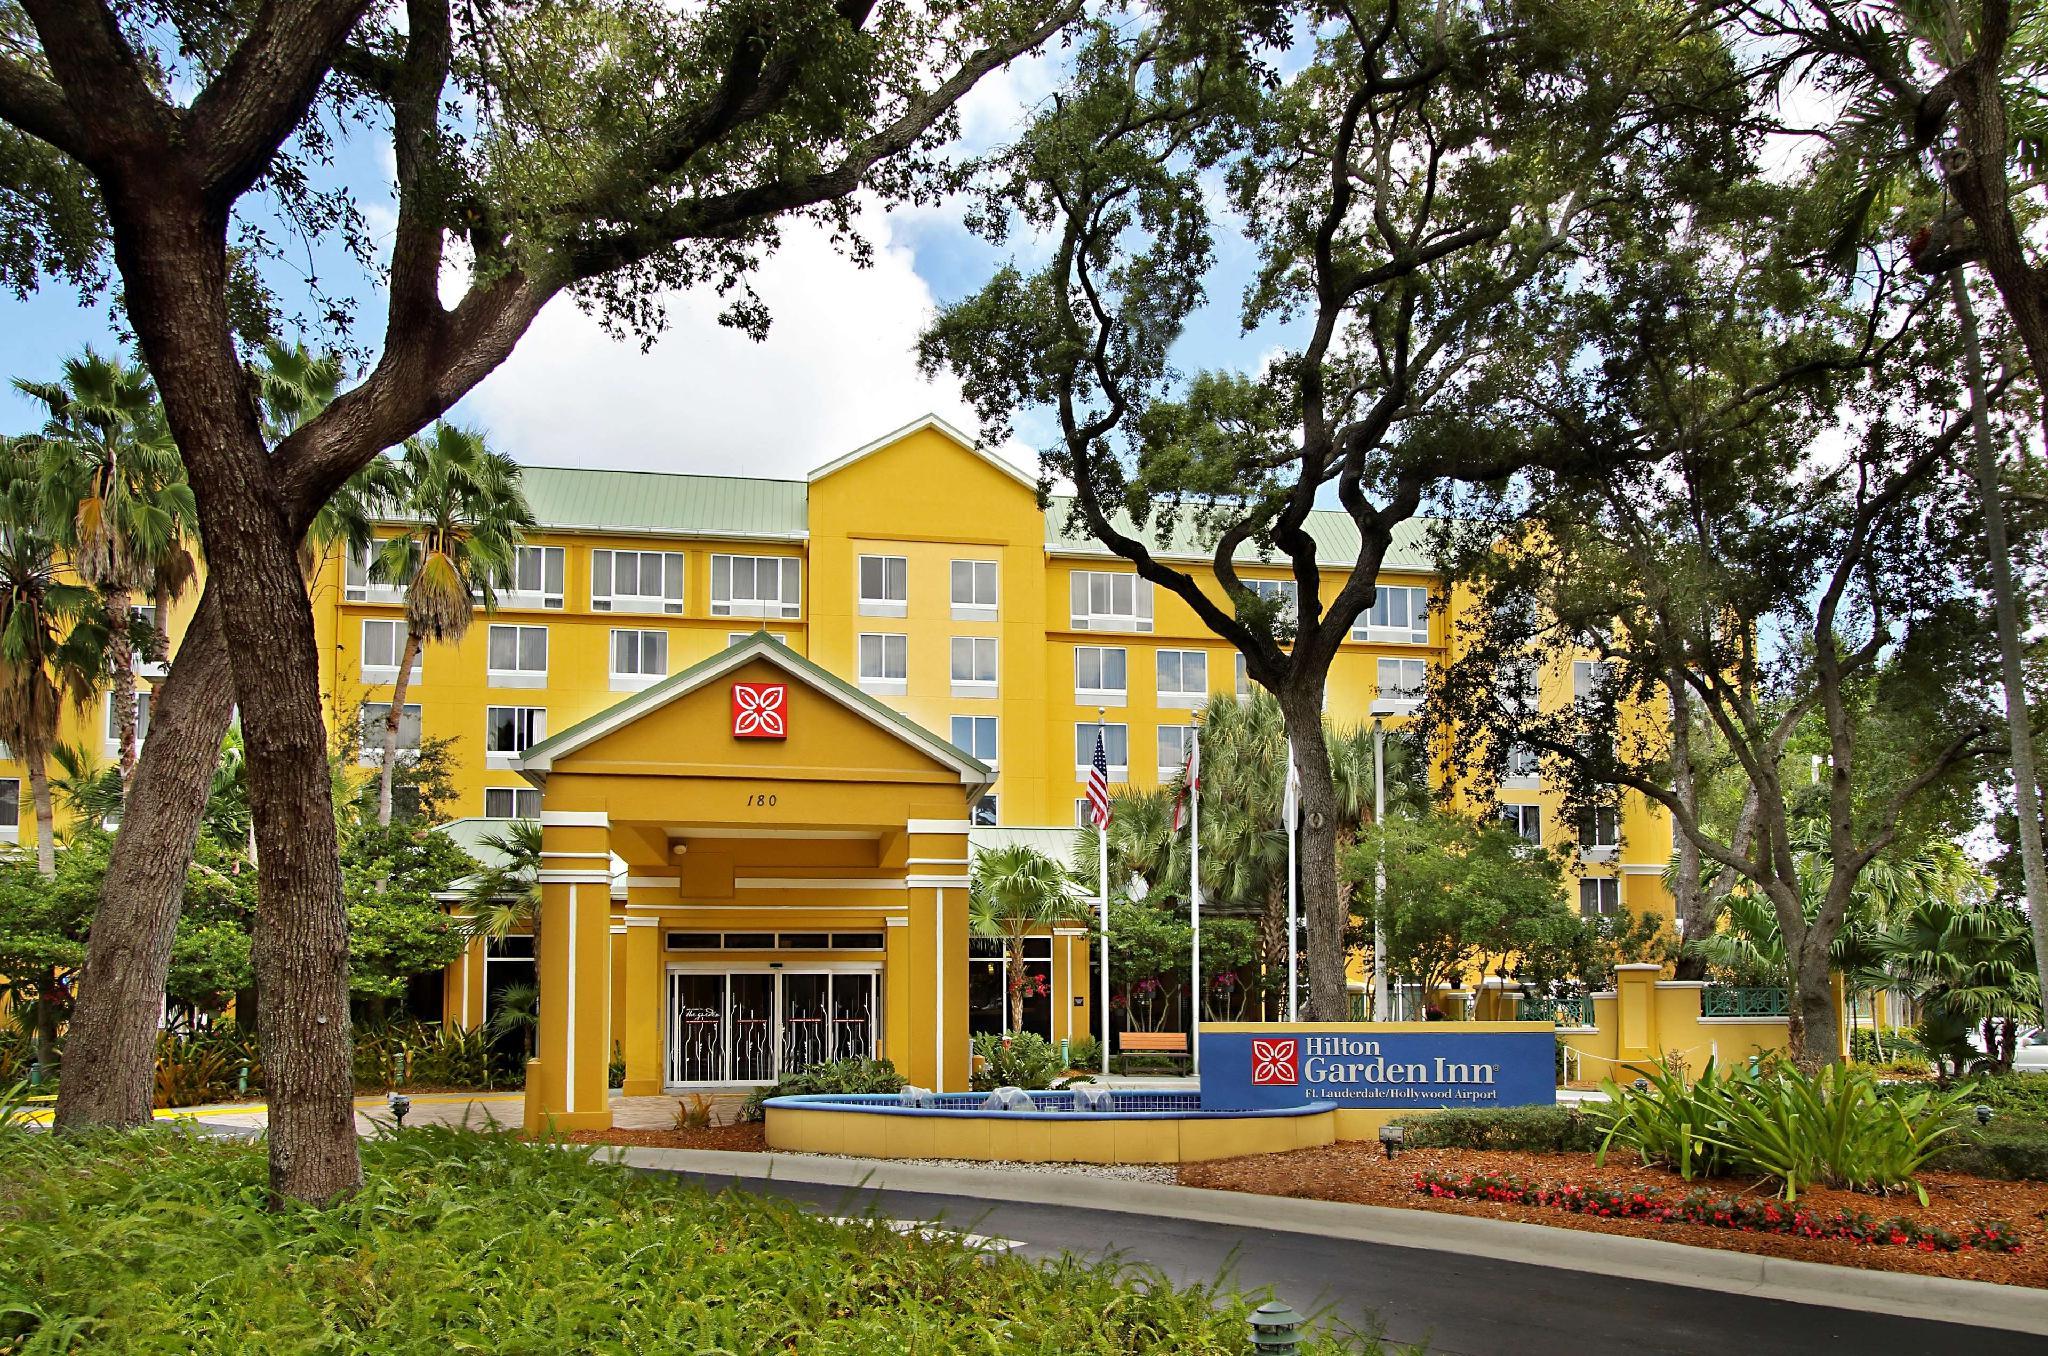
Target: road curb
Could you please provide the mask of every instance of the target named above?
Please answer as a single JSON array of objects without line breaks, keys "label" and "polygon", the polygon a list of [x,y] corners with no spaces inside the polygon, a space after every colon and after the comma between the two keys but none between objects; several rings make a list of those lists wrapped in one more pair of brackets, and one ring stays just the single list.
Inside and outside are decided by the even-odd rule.
[{"label": "road curb", "polygon": [[2048,1291],[1776,1258],[1661,1241],[1437,1212],[1292,1198],[1006,1168],[955,1167],[884,1160],[706,1150],[623,1148],[606,1151],[613,1161],[642,1170],[951,1196],[970,1206],[983,1203],[1061,1204],[1069,1193],[1075,1208],[1346,1239],[1835,1308],[1944,1321],[2048,1336]]}]

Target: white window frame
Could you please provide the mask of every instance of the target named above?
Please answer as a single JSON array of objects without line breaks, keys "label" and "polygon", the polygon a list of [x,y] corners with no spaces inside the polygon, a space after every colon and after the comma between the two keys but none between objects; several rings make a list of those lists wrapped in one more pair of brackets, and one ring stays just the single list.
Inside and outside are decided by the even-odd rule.
[{"label": "white window frame", "polygon": [[344,550],[344,601],[386,604],[402,604],[405,600],[405,589],[402,584],[371,579],[370,564],[391,538],[377,538],[358,550]]},{"label": "white window frame", "polygon": [[[502,584],[494,590],[498,604],[502,607],[559,610],[565,606],[566,552],[562,546],[522,545],[514,546],[514,557],[510,572]],[[529,562],[537,562],[534,574],[537,587],[523,587],[521,581],[523,566]],[[552,588],[549,581],[550,572],[553,576]]]},{"label": "white window frame", "polygon": [[[615,614],[680,615],[684,612],[686,592],[686,555],[682,552],[611,548],[599,548],[592,551],[591,610]],[[620,592],[617,585],[617,565],[620,557],[635,557],[636,574],[633,593]],[[658,561],[662,581],[660,593],[645,592],[643,583],[650,560]]]},{"label": "white window frame", "polygon": [[1528,843],[1540,846],[1542,842],[1542,807],[1539,803],[1517,802],[1503,802],[1498,807],[1498,818],[1506,828]]},{"label": "white window frame", "polygon": [[[408,623],[403,618],[376,617],[362,619],[359,637],[359,656],[361,680],[367,684],[394,684],[398,675],[398,659],[403,654]],[[387,665],[372,665],[369,661],[368,637],[374,629],[388,629],[391,637],[390,652],[393,660]],[[414,684],[423,681],[424,645],[415,654],[409,681]]]},{"label": "white window frame", "polygon": [[[956,714],[951,716],[949,726],[949,737],[956,747],[968,753],[992,769],[997,768],[1000,745],[1000,729],[996,715]],[[985,725],[992,750],[985,755],[977,751],[980,744],[980,735]],[[958,740],[960,722],[970,722],[969,742],[964,744]]]},{"label": "white window frame", "polygon": [[[1128,704],[1129,672],[1129,652],[1127,647],[1076,645],[1074,649],[1074,691],[1077,704],[1086,704],[1123,706]],[[1116,655],[1123,670],[1123,682],[1116,687],[1107,686],[1105,669],[1109,655]],[[1098,685],[1090,686],[1083,684],[1083,657],[1094,657]]]},{"label": "white window frame", "polygon": [[0,795],[0,805],[11,797],[14,808],[12,815],[0,813],[0,842],[18,842],[22,805],[21,801],[22,779],[17,777],[0,777],[0,788],[11,788],[11,792]]},{"label": "white window frame", "polygon": [[[955,635],[949,639],[949,673],[952,696],[966,698],[994,698],[999,695],[1000,679],[1000,646],[997,637]],[[962,663],[963,653],[967,663]]]},{"label": "white window frame", "polygon": [[1515,744],[1510,747],[1503,766],[1503,785],[1517,789],[1534,789],[1540,785],[1540,757],[1534,749],[1522,744]]},{"label": "white window frame", "polygon": [[[1179,775],[1185,766],[1187,751],[1192,741],[1194,725],[1161,724],[1156,727],[1157,772],[1160,785],[1169,784]],[[1168,749],[1169,741],[1175,746],[1173,752]]]},{"label": "white window frame", "polygon": [[[362,705],[359,717],[359,737],[366,741],[360,751],[360,760],[364,765],[375,766],[381,760],[383,716],[371,717],[371,708],[381,708],[387,716],[391,705],[389,701],[366,701]],[[408,701],[404,706],[400,721],[399,742],[395,751],[399,755],[418,752],[424,737],[423,717],[421,703]],[[414,720],[416,733],[412,744],[405,743],[405,726],[408,719]],[[370,734],[373,730],[377,732],[373,741]]]},{"label": "white window frame", "polygon": [[[104,733],[105,750],[110,757],[119,754],[119,742],[115,723],[114,692],[106,693],[103,701]],[[146,740],[154,694],[148,689],[138,688],[136,692],[137,747],[138,751]]]},{"label": "white window frame", "polygon": [[[1376,689],[1371,711],[1377,714],[1411,714],[1420,707],[1428,679],[1427,660],[1419,659],[1381,657],[1376,660]],[[1412,671],[1421,674],[1421,683],[1413,688],[1405,680]],[[1398,680],[1390,687],[1387,676],[1392,665]]]},{"label": "white window frame", "polygon": [[1581,856],[1589,859],[1610,860],[1618,853],[1620,842],[1620,813],[1617,806],[1596,806],[1590,808],[1581,818],[1576,828]]},{"label": "white window frame", "polygon": [[[949,566],[949,593],[952,620],[996,620],[999,615],[1000,570],[997,560],[953,559]],[[962,597],[963,581],[966,586],[967,598]]]},{"label": "white window frame", "polygon": [[[487,686],[503,688],[540,688],[547,686],[549,669],[547,661],[551,644],[547,626],[509,623],[490,623],[485,634]],[[539,632],[543,663],[538,669],[519,667],[507,669],[496,666],[493,662],[494,643],[502,633],[510,633],[515,662],[520,658],[528,632]]]},{"label": "white window frame", "polygon": [[[1581,917],[1598,917],[1619,916],[1622,907],[1620,878],[1611,876],[1599,877],[1583,877],[1579,883],[1579,905]],[[1589,888],[1593,899],[1594,908],[1587,908]]]},{"label": "white window frame", "polygon": [[970,822],[976,827],[991,827],[999,824],[999,808],[997,794],[990,793],[983,796],[971,807]]},{"label": "white window frame", "polygon": [[1251,681],[1248,676],[1247,657],[1241,652],[1234,652],[1234,685],[1236,697],[1241,701],[1249,701],[1251,694]]},{"label": "white window frame", "polygon": [[[1076,764],[1077,776],[1085,781],[1090,769],[1094,743],[1094,732],[1099,724],[1104,732],[1105,757],[1108,761],[1108,775],[1112,782],[1129,782],[1129,727],[1127,723],[1107,721],[1082,721],[1075,723]],[[1123,759],[1119,762],[1114,745],[1120,737],[1123,747]]]},{"label": "white window frame", "polygon": [[[711,557],[711,577],[710,614],[715,617],[795,618],[801,615],[801,561],[793,556],[721,554]],[[743,597],[734,594],[734,579],[741,561],[747,562],[754,577],[751,593]],[[761,562],[773,562],[777,578],[777,591],[772,597],[763,594],[759,587]]]},{"label": "white window frame", "polygon": [[[1070,623],[1073,630],[1151,633],[1154,629],[1153,590],[1151,582],[1131,572],[1075,570],[1070,573]],[[1130,607],[1128,611],[1118,610],[1116,595],[1120,584],[1128,585]]]},{"label": "white window frame", "polygon": [[[539,789],[527,787],[486,787],[484,793],[484,805],[483,818],[497,820],[537,819],[540,811],[541,793]],[[493,797],[508,798],[511,814],[492,814]],[[529,814],[519,814],[519,805],[522,800],[527,801],[533,811]]]},{"label": "white window frame", "polygon": [[1280,615],[1284,623],[1291,624],[1298,618],[1299,584],[1293,579],[1248,578],[1241,581],[1249,591],[1265,600],[1280,599],[1285,603]]},{"label": "white window frame", "polygon": [[[511,768],[528,748],[547,737],[547,711],[545,707],[486,705],[484,745],[487,768]],[[492,747],[500,712],[512,712],[514,748]],[[526,724],[528,737],[523,744],[519,742],[519,726]]]},{"label": "white window frame", "polygon": [[[907,615],[908,556],[865,553],[856,557],[856,590],[858,614],[864,616],[899,618]],[[870,583],[880,586],[878,592],[870,592]],[[878,577],[871,581],[869,576],[871,566]]]},{"label": "white window frame", "polygon": [[1573,689],[1574,701],[1594,699],[1599,687],[1607,682],[1611,675],[1611,666],[1603,661],[1593,661],[1577,660],[1572,663]]},{"label": "white window frame", "polygon": [[[1199,649],[1162,649],[1155,652],[1155,675],[1157,686],[1157,704],[1163,708],[1196,709],[1207,699],[1207,651]],[[1199,670],[1199,678],[1191,687],[1188,681],[1188,668],[1191,660]],[[1176,669],[1175,686],[1169,688],[1167,670],[1170,659]]]},{"label": "white window frame", "polygon": [[[664,629],[636,628],[612,628],[608,634],[607,661],[610,688],[614,691],[640,691],[665,679],[669,673],[669,633]],[[620,638],[626,635],[637,637],[634,643],[636,663],[644,664],[648,637],[661,637],[662,671],[658,673],[640,671],[622,672],[617,666]]]},{"label": "white window frame", "polygon": [[[856,641],[856,661],[857,685],[870,695],[899,696],[907,694],[908,646],[906,633],[858,633]],[[892,652],[898,663],[892,664]]]},{"label": "white window frame", "polygon": [[[1430,593],[1427,587],[1380,584],[1373,605],[1354,622],[1352,636],[1354,640],[1384,643],[1425,645],[1429,643],[1429,613]],[[1407,625],[1396,625],[1396,615],[1408,617]]]}]

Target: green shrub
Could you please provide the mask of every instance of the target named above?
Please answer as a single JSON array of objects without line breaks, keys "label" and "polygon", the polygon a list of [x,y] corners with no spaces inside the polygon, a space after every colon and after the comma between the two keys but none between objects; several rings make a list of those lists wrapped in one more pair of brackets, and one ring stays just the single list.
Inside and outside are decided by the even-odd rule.
[{"label": "green shrub", "polygon": [[1030,1032],[1017,1032],[1005,1037],[986,1032],[974,1038],[972,1048],[980,1062],[971,1076],[970,1089],[984,1092],[1001,1087],[1015,1087],[1027,1090],[1065,1088],[1075,1083],[1092,1081],[1087,1074],[1063,1078],[1067,1067],[1060,1057],[1057,1047],[1043,1037]]},{"label": "green shrub", "polygon": [[1955,1136],[1941,1147],[1927,1165],[1937,1169],[2008,1181],[2048,1181],[2048,1122],[1996,1118],[1987,1126],[1977,1126],[1973,1117],[1961,1123]]},{"label": "green shrub", "polygon": [[1923,1068],[1928,1064],[1927,1051],[1908,1032],[1888,1030],[1881,1034],[1867,1027],[1859,1027],[1851,1032],[1851,1058],[1858,1063],[1877,1066],[1911,1063]]},{"label": "green shrub", "polygon": [[153,1106],[160,1108],[188,1107],[224,1099],[236,1089],[236,1071],[230,1068],[222,1051],[192,1037],[159,1032],[153,1078]]},{"label": "green shrub", "polygon": [[1980,1076],[1963,1085],[1970,1095],[1964,1100],[1966,1106],[1989,1105],[1997,1116],[2048,1122],[2048,1074],[2024,1072]]},{"label": "green shrub", "polygon": [[[265,1151],[260,1145],[159,1131],[76,1140],[0,1131],[0,1351],[178,1352],[201,1356],[290,1351],[391,1356],[460,1351],[917,1353],[1014,1351],[1092,1353],[1242,1352],[1254,1297],[1221,1286],[1181,1286],[1114,1260],[1033,1260],[979,1248],[947,1234],[898,1233],[878,1220],[837,1224],[769,1195],[707,1191],[677,1179],[608,1168],[570,1147],[522,1144],[516,1138],[421,1127],[364,1145],[365,1187],[332,1208],[267,1210]],[[1303,1351],[1318,1356],[1353,1348],[1319,1337]]]},{"label": "green shrub", "polygon": [[1550,1153],[1595,1152],[1601,1147],[1604,1125],[1577,1108],[1558,1105],[1491,1109],[1454,1109],[1402,1118],[1396,1122],[1404,1127],[1403,1146]]},{"label": "green shrub", "polygon": [[1659,1069],[1642,1090],[1606,1082],[1610,1104],[1592,1109],[1608,1127],[1600,1157],[1616,1142],[1638,1150],[1644,1161],[1665,1163],[1686,1180],[1734,1171],[1760,1174],[1780,1182],[1786,1200],[1795,1200],[1800,1189],[1817,1183],[1880,1192],[1910,1186],[1924,1204],[1927,1199],[1915,1176],[1957,1128],[1952,1119],[1969,1090],[1886,1089],[1866,1070],[1834,1065],[1813,1076],[1787,1064],[1722,1076],[1711,1060],[1690,1088],[1677,1070]]},{"label": "green shrub", "polygon": [[743,1103],[738,1119],[743,1122],[758,1122],[764,1119],[764,1102],[772,1097],[832,1093],[895,1093],[907,1086],[907,1081],[888,1059],[860,1059],[856,1058],[819,1063],[786,1075],[773,1085],[757,1089]]},{"label": "green shrub", "polygon": [[437,1087],[488,1089],[499,1083],[496,1054],[488,1034],[480,1027],[465,1029],[456,1026],[445,1025],[425,1031],[422,1043],[406,1047],[408,1084]]},{"label": "green shrub", "polygon": [[1068,1066],[1073,1069],[1087,1071],[1099,1070],[1102,1066],[1102,1048],[1099,1040],[1092,1036],[1082,1036],[1069,1042]]}]

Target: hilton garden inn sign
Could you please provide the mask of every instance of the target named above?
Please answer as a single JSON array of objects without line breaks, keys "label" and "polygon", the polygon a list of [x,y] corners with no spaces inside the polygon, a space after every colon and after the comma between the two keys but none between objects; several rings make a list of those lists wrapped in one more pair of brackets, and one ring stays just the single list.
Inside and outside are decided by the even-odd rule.
[{"label": "hilton garden inn sign", "polygon": [[1403,1109],[1550,1104],[1555,1096],[1555,1034],[1550,1023],[1434,1023],[1430,1024],[1310,1024],[1207,1027],[1201,1034],[1201,1099],[1203,1111],[1274,1109],[1321,1101],[1359,1109]]}]

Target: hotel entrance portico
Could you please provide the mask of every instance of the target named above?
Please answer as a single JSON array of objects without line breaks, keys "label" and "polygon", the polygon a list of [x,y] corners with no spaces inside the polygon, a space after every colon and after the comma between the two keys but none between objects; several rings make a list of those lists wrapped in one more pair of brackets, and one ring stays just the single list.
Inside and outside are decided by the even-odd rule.
[{"label": "hotel entrance portico", "polygon": [[[965,1089],[970,1067],[968,1008],[968,835],[972,804],[994,783],[994,773],[966,753],[760,633],[528,749],[518,770],[542,791],[539,1057],[528,1070],[527,1123],[573,1129],[608,1127],[607,1074],[615,1049],[624,1055],[626,1095],[652,1095],[680,1085],[764,1082],[813,1062],[856,1055],[888,1056],[912,1082],[937,1089]],[[1053,1001],[1071,1005],[1087,986],[1059,966]],[[612,857],[624,862],[624,899],[615,899]]]}]

